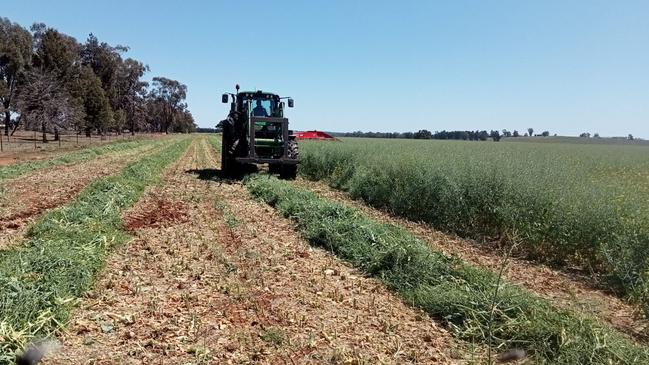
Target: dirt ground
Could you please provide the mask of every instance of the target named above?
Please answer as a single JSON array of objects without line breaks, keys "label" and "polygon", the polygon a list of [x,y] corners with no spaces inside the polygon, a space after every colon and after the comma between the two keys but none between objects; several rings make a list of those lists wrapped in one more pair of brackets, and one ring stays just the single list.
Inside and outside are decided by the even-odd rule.
[{"label": "dirt ground", "polygon": [[[608,323],[622,332],[642,342],[649,342],[649,324],[639,309],[610,294],[589,285],[587,279],[555,270],[543,265],[513,258],[509,261],[505,275],[508,281],[519,284],[561,307],[568,308],[586,313]],[[300,179],[295,184],[311,190],[319,195],[358,209],[380,221],[400,225],[430,244],[434,248],[451,255],[455,255],[470,263],[497,271],[502,264],[504,255],[490,246],[437,231],[424,224],[417,223],[393,216],[354,200],[344,193],[336,190],[321,182],[316,182]]]},{"label": "dirt ground", "polygon": [[340,364],[465,363],[470,356],[465,348],[460,348],[443,328],[424,314],[407,306],[386,290],[378,281],[364,277],[326,252],[312,247],[299,237],[290,221],[281,217],[270,207],[251,198],[241,183],[218,179],[218,159],[203,137],[194,141],[182,158],[165,172],[163,183],[149,189],[137,205],[124,214],[124,221],[135,237],[110,257],[96,285],[73,315],[68,331],[61,337],[62,349],[47,360],[46,364],[247,364],[300,364],[319,363]]},{"label": "dirt ground", "polygon": [[103,155],[96,158],[67,165],[57,166],[39,170],[3,182],[0,194],[0,250],[11,247],[21,240],[24,227],[35,219],[44,211],[64,204],[75,196],[92,181],[98,178],[117,173],[125,166],[143,155],[150,153],[158,147],[146,145],[127,151]]}]

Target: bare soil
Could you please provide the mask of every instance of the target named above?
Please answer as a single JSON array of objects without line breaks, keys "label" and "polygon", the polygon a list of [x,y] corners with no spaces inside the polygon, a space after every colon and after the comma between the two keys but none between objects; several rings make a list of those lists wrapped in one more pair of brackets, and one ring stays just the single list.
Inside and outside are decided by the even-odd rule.
[{"label": "bare soil", "polygon": [[96,179],[117,173],[129,163],[154,150],[155,146],[143,146],[131,150],[100,156],[94,159],[61,166],[56,166],[36,171],[4,182],[0,194],[0,250],[13,246],[22,237],[20,233],[27,224],[35,219],[43,212],[61,205],[73,198],[91,182]]},{"label": "bare soil", "polygon": [[178,223],[187,221],[186,206],[181,202],[174,202],[167,200],[163,197],[156,197],[142,206],[140,211],[134,212],[131,215],[124,218],[124,224],[127,229],[132,232],[142,228],[148,227],[152,228],[157,227],[164,227]]},{"label": "bare soil", "polygon": [[[649,323],[637,307],[592,285],[586,278],[555,270],[546,266],[520,259],[513,258],[508,262],[505,276],[508,281],[522,286],[549,300],[557,306],[576,310],[593,316],[641,342],[649,342]],[[425,224],[409,221],[370,207],[359,201],[353,200],[346,193],[333,189],[324,183],[298,179],[297,185],[311,190],[319,195],[360,210],[377,220],[402,226],[426,242],[432,247],[449,255],[454,255],[472,264],[498,271],[503,262],[503,253],[491,246],[438,231]]]},{"label": "bare soil", "polygon": [[460,348],[442,327],[423,313],[404,304],[384,288],[378,281],[364,277],[327,252],[313,248],[299,237],[290,221],[281,217],[270,207],[252,199],[240,182],[220,180],[211,173],[218,164],[218,158],[203,138],[198,138],[181,159],[165,172],[163,183],[148,190],[142,200],[125,214],[125,218],[147,216],[162,196],[168,206],[182,207],[186,219],[133,227],[135,237],[111,256],[93,291],[88,294],[72,317],[68,332],[61,337],[62,350],[45,362],[49,364],[206,364],[218,363],[303,364],[318,363],[345,364],[466,363],[466,349]]}]

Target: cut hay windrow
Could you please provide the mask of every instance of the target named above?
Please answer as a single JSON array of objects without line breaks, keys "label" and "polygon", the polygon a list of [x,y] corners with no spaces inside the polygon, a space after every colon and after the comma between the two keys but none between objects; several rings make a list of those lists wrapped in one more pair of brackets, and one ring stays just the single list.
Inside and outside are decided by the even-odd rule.
[{"label": "cut hay windrow", "polygon": [[582,145],[551,143],[484,143],[452,141],[366,139],[345,139],[343,143],[302,142],[299,173],[310,180],[323,180],[372,206],[416,222],[425,222],[438,230],[506,245],[515,244],[519,255],[557,267],[581,268],[584,273],[595,273],[592,280],[624,297],[629,297],[642,304],[649,316],[649,158],[649,148],[645,146]]},{"label": "cut hay windrow", "polygon": [[217,135],[209,135],[207,140],[208,140],[209,145],[213,148],[216,153],[220,154],[221,152],[221,136]]},{"label": "cut hay windrow", "polygon": [[[493,272],[469,266],[457,258],[452,258],[431,249],[428,245],[400,227],[376,222],[358,211],[321,198],[309,191],[298,188],[287,182],[260,175],[247,180],[246,185],[252,195],[274,207],[281,213],[297,222],[297,229],[312,244],[328,250],[352,264],[366,274],[380,279],[386,286],[401,296],[405,302],[421,308],[435,318],[444,321],[457,337],[469,342],[492,345],[499,352],[514,348],[525,349],[536,363],[571,364],[649,364],[649,349],[630,340],[623,335],[590,318],[574,312],[555,308],[547,301],[519,287],[501,282]],[[497,287],[498,295],[494,302],[494,292]]]},{"label": "cut hay windrow", "polygon": [[73,162],[85,161],[99,156],[111,153],[123,151],[154,143],[162,143],[163,141],[151,139],[140,139],[128,141],[120,141],[90,148],[86,148],[76,151],[64,154],[53,158],[35,161],[18,163],[0,167],[0,181],[16,177],[32,171],[54,166],[67,164]]},{"label": "cut hay windrow", "polygon": [[123,229],[120,213],[135,203],[147,186],[157,182],[163,169],[179,157],[189,144],[189,139],[174,142],[156,154],[148,155],[124,168],[119,174],[96,181],[87,187],[77,199],[67,205],[47,213],[29,228],[25,244],[16,248],[0,252],[0,364],[11,364],[17,351],[33,338],[52,335],[66,323],[70,311],[82,294],[90,288],[111,249],[127,241],[128,235]]}]

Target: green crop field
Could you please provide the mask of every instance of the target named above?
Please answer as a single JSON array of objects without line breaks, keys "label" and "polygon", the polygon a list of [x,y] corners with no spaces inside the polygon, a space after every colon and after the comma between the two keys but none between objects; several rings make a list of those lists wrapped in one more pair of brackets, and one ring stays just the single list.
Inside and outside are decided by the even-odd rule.
[{"label": "green crop field", "polygon": [[464,236],[505,244],[515,243],[520,253],[530,258],[558,266],[577,265],[586,271],[600,273],[604,283],[641,302],[648,303],[649,294],[649,146],[635,145],[598,145],[558,143],[511,143],[369,139],[344,139],[341,143],[302,142],[300,174],[312,180],[323,180],[372,205],[416,221],[424,221],[436,228]]}]

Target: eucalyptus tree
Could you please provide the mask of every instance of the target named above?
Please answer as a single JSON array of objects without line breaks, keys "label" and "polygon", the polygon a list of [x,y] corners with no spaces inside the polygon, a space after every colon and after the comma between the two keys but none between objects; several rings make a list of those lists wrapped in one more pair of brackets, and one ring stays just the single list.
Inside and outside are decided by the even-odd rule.
[{"label": "eucalyptus tree", "polygon": [[20,25],[2,17],[0,20],[0,102],[2,105],[2,111],[4,115],[4,135],[9,135],[9,127],[12,123],[11,116],[16,106],[15,100],[21,80],[30,66],[32,51],[32,38],[30,33]]},{"label": "eucalyptus tree", "polygon": [[162,77],[154,77],[150,98],[154,105],[158,108],[160,128],[161,132],[169,133],[169,130],[181,113],[185,111],[188,105],[185,102],[187,90],[187,86],[175,80]]}]

